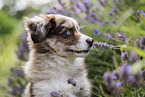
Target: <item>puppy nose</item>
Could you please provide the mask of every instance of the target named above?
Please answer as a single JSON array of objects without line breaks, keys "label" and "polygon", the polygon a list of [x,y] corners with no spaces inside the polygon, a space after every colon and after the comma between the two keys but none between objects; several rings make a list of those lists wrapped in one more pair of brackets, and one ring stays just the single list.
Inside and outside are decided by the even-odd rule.
[{"label": "puppy nose", "polygon": [[90,38],[89,38],[85,41],[89,44],[90,48],[93,44],[94,40]]}]

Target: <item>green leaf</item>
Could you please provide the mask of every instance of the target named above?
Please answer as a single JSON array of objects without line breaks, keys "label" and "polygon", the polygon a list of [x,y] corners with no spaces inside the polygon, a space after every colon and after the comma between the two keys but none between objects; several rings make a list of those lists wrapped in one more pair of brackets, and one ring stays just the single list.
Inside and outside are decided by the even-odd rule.
[{"label": "green leaf", "polygon": [[137,73],[141,71],[145,65],[144,59],[143,61],[139,61],[135,63],[131,66],[131,73]]}]

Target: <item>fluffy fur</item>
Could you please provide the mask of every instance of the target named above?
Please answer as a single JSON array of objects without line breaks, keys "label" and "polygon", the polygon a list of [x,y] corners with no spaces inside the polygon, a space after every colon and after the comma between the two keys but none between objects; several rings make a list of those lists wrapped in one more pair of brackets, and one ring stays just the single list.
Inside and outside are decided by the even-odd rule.
[{"label": "fluffy fur", "polygon": [[[54,91],[58,92],[64,96],[65,97],[90,97],[90,93],[87,92],[79,89],[78,87],[81,87],[85,85],[85,89],[89,91],[91,91],[91,85],[87,78],[87,72],[85,68],[84,62],[84,58],[81,58],[87,55],[91,47],[93,42],[92,38],[80,33],[79,31],[79,27],[77,21],[72,18],[65,16],[56,14],[52,14],[48,15],[43,14],[43,15],[36,16],[30,19],[30,18],[25,17],[24,21],[25,23],[25,27],[29,32],[27,38],[29,46],[30,51],[29,56],[29,60],[24,67],[24,71],[27,78],[30,82],[27,86],[23,95],[23,97],[31,97],[32,94],[36,97],[49,97],[49,96],[53,90]],[[66,81],[72,77],[75,82],[76,80],[77,87],[73,86]]]}]

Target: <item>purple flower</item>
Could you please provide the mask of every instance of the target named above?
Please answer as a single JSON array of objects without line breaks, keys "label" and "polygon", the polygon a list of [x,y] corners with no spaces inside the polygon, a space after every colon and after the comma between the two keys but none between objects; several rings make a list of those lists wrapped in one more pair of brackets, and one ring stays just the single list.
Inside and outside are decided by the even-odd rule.
[{"label": "purple flower", "polygon": [[75,0],[70,0],[70,2],[75,3],[77,1]]},{"label": "purple flower", "polygon": [[93,45],[94,48],[99,47],[103,47],[107,49],[112,48],[113,50],[114,46],[110,45],[109,45],[106,43],[99,42],[98,44],[98,42],[94,42]]},{"label": "purple flower", "polygon": [[116,86],[119,87],[123,84],[119,81],[117,83],[116,81]]},{"label": "purple flower", "polygon": [[94,12],[93,11],[92,16],[96,16],[96,13]]},{"label": "purple flower", "polygon": [[13,95],[17,95],[17,92],[13,90],[14,91],[9,92]]},{"label": "purple flower", "polygon": [[105,20],[105,23],[108,24],[110,23],[109,20]]},{"label": "purple flower", "polygon": [[114,91],[116,88],[115,82],[114,82],[112,74],[110,73],[105,72],[104,75],[104,81],[107,87],[107,90],[110,92]]},{"label": "purple flower", "polygon": [[70,83],[74,86],[76,86],[76,82],[74,81],[73,81]]},{"label": "purple flower", "polygon": [[118,37],[122,37],[122,34],[118,33],[117,34]]},{"label": "purple flower", "polygon": [[84,90],[84,89],[83,85],[81,88],[80,86],[80,90]]},{"label": "purple flower", "polygon": [[145,70],[143,70],[141,76],[142,74],[142,76],[145,81]]},{"label": "purple flower", "polygon": [[140,73],[142,76],[143,71],[141,69]]},{"label": "purple flower", "polygon": [[111,48],[114,49],[115,48],[112,44]]},{"label": "purple flower", "polygon": [[104,75],[104,80],[106,84],[107,85],[111,85],[113,82],[113,77],[111,73],[109,73],[105,72]]},{"label": "purple flower", "polygon": [[100,4],[103,6],[105,6],[105,4],[104,0],[99,0]]},{"label": "purple flower", "polygon": [[108,33],[109,34],[104,34],[105,38],[108,38],[106,39],[110,40],[112,36]]},{"label": "purple flower", "polygon": [[81,11],[86,12],[86,8],[84,4],[78,4],[77,2],[76,7],[80,9]]},{"label": "purple flower", "polygon": [[134,73],[136,74],[133,74],[133,76],[136,81],[140,81],[140,77],[138,73]]},{"label": "purple flower", "polygon": [[102,26],[106,23],[102,22],[101,25]]},{"label": "purple flower", "polygon": [[139,9],[136,13],[137,17],[138,19],[140,14],[140,13]]},{"label": "purple flower", "polygon": [[74,85],[72,86],[76,86],[76,83],[72,78],[67,80],[68,83]]},{"label": "purple flower", "polygon": [[113,76],[113,79],[116,80],[117,80],[117,76]]},{"label": "purple flower", "polygon": [[129,56],[128,55],[127,53],[123,52],[121,54],[121,59],[122,61],[127,60]]},{"label": "purple flower", "polygon": [[128,80],[129,82],[133,82],[134,80],[133,76],[130,75]]},{"label": "purple flower", "polygon": [[124,64],[119,68],[120,72],[121,76],[120,74],[122,80],[127,81],[129,77],[130,73],[130,65]]},{"label": "purple flower", "polygon": [[52,91],[51,93],[51,97],[60,97],[60,94],[58,92]]},{"label": "purple flower", "polygon": [[107,48],[107,49],[111,46],[106,43],[105,43],[101,46]]},{"label": "purple flower", "polygon": [[111,73],[113,77],[114,80],[117,80],[117,75],[116,77],[115,73]]},{"label": "purple flower", "polygon": [[115,25],[117,22],[114,18],[112,21]]},{"label": "purple flower", "polygon": [[142,16],[143,14],[145,18],[145,11],[144,13],[142,9]]},{"label": "purple flower", "polygon": [[19,76],[24,77],[24,75],[22,71],[22,70],[17,69],[15,72],[15,74]]},{"label": "purple flower", "polygon": [[141,47],[142,45],[145,49],[145,37],[144,35],[141,39],[140,44],[141,42]]},{"label": "purple flower", "polygon": [[119,10],[115,8],[112,8],[112,9],[115,13],[120,14]]},{"label": "purple flower", "polygon": [[134,75],[133,73],[133,80],[131,82],[132,87],[136,87],[136,88],[140,86],[141,85],[140,82],[140,78],[139,74],[135,73]]},{"label": "purple flower", "polygon": [[136,56],[135,52],[132,51],[130,54],[130,56],[129,60],[131,63],[135,63],[137,60],[137,54]]},{"label": "purple flower", "polygon": [[10,78],[8,78],[8,85],[11,86],[12,86],[13,80]]},{"label": "purple flower", "polygon": [[140,40],[138,39],[137,38],[134,44],[135,47],[138,48],[140,47]]},{"label": "purple flower", "polygon": [[139,15],[140,11],[138,11],[140,10],[136,11],[136,14]]},{"label": "purple flower", "polygon": [[93,42],[93,47],[95,48],[99,46],[99,43],[97,42]]},{"label": "purple flower", "polygon": [[96,22],[94,18],[90,18],[91,23],[95,23]]},{"label": "purple flower", "polygon": [[139,82],[135,80],[133,80],[132,84],[131,82],[132,87],[136,87],[137,88],[141,85],[140,82]]},{"label": "purple flower", "polygon": [[111,12],[109,12],[110,17],[111,16],[115,16],[115,14]]},{"label": "purple flower", "polygon": [[117,38],[118,36],[120,40],[125,41],[127,37],[124,35],[120,33],[117,33]]},{"label": "purple flower", "polygon": [[81,0],[85,3],[90,2],[87,0]]},{"label": "purple flower", "polygon": [[94,34],[100,36],[102,34],[97,30],[99,29],[95,29],[93,32]]},{"label": "purple flower", "polygon": [[106,41],[102,46],[106,47],[107,45]]},{"label": "purple flower", "polygon": [[80,4],[76,4],[77,7],[80,8],[81,8],[81,5]]},{"label": "purple flower", "polygon": [[73,78],[69,79],[66,81],[70,84],[73,80]]},{"label": "purple flower", "polygon": [[88,12],[89,9],[90,11],[90,9],[93,5],[93,3],[89,2],[83,2],[83,3],[85,6]]}]

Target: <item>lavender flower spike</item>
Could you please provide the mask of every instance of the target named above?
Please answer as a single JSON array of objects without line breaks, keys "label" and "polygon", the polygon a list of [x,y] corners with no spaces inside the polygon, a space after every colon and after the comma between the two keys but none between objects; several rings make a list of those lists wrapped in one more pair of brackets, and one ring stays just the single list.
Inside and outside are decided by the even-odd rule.
[{"label": "lavender flower spike", "polygon": [[133,76],[131,75],[130,75],[128,80],[129,82],[133,82],[134,80]]},{"label": "lavender flower spike", "polygon": [[116,77],[115,73],[112,73],[113,79],[116,80],[117,80],[117,75]]},{"label": "lavender flower spike", "polygon": [[142,71],[142,76],[145,81],[145,70]]},{"label": "lavender flower spike", "polygon": [[141,46],[139,38],[138,40],[137,38],[134,44],[135,47],[138,48]]},{"label": "lavender flower spike", "polygon": [[140,13],[139,9],[136,13],[137,17],[138,19],[140,14]]},{"label": "lavender flower spike", "polygon": [[116,86],[119,87],[123,84],[120,82],[116,82]]},{"label": "lavender flower spike", "polygon": [[57,92],[52,91],[51,93],[51,97],[60,97],[60,94]]},{"label": "lavender flower spike", "polygon": [[121,76],[120,74],[122,80],[127,81],[129,79],[130,73],[130,65],[126,64],[124,64],[119,68],[120,72]]},{"label": "lavender flower spike", "polygon": [[98,42],[94,42],[93,45],[94,48],[99,47],[103,47],[107,49],[111,48],[112,50],[114,47],[115,46],[109,45],[106,43]]},{"label": "lavender flower spike", "polygon": [[145,37],[144,35],[141,39],[140,44],[141,42],[141,46],[145,48]]},{"label": "lavender flower spike", "polygon": [[121,54],[121,61],[123,61],[127,60],[129,56],[128,55],[127,53],[123,52]]},{"label": "lavender flower spike", "polygon": [[129,57],[130,62],[135,63],[137,60],[137,54],[136,56],[135,52],[132,51],[130,54],[130,59]]},{"label": "lavender flower spike", "polygon": [[142,14],[145,18],[145,11],[144,13],[142,9]]},{"label": "lavender flower spike", "polygon": [[106,39],[110,40],[112,36],[108,33],[109,34],[104,34],[105,38],[108,38]]},{"label": "lavender flower spike", "polygon": [[120,33],[117,33],[117,38],[118,36],[120,40],[125,41],[127,37],[124,35]]},{"label": "lavender flower spike", "polygon": [[93,32],[94,34],[100,36],[102,34],[97,30],[99,29],[95,29]]},{"label": "lavender flower spike", "polygon": [[68,83],[74,85],[72,86],[76,86],[76,83],[72,78],[67,80]]},{"label": "lavender flower spike", "polygon": [[113,82],[113,77],[111,73],[106,73],[108,72],[104,73],[104,80],[106,84],[107,85],[111,85]]}]

